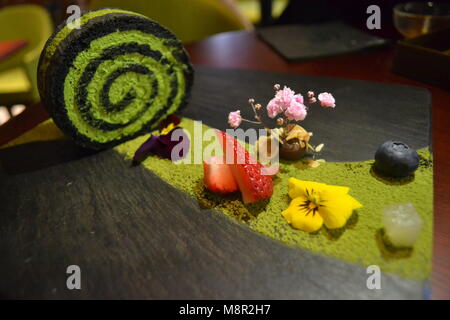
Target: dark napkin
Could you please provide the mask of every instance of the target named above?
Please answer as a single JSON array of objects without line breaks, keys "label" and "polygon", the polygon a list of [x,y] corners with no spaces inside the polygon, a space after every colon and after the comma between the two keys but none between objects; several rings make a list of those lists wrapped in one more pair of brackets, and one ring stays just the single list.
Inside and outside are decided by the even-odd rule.
[{"label": "dark napkin", "polygon": [[348,54],[370,48],[382,46],[388,44],[388,40],[370,35],[347,25],[341,22],[336,21],[321,24],[305,25],[288,25],[274,26],[262,28],[257,31],[258,35],[281,55],[288,60],[304,60],[343,54]]}]

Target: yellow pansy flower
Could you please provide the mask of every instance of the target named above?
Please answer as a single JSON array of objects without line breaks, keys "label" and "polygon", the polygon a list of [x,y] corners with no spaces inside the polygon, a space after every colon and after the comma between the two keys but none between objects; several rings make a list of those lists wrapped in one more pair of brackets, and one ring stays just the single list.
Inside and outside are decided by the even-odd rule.
[{"label": "yellow pansy flower", "polygon": [[289,178],[289,196],[293,199],[287,209],[282,212],[283,217],[295,228],[308,232],[318,231],[324,223],[330,229],[343,227],[352,214],[353,210],[361,208],[362,204],[348,194],[350,188],[342,186],[334,186],[316,182],[299,180],[294,178]]}]

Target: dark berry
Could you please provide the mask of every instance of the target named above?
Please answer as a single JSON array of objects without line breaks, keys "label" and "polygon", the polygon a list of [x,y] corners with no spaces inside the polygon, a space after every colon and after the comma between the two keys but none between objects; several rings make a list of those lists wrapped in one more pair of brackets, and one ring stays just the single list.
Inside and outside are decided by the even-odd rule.
[{"label": "dark berry", "polygon": [[378,148],[375,154],[375,170],[384,175],[397,178],[406,177],[412,174],[419,166],[419,157],[416,151],[404,143],[396,141],[386,141]]}]

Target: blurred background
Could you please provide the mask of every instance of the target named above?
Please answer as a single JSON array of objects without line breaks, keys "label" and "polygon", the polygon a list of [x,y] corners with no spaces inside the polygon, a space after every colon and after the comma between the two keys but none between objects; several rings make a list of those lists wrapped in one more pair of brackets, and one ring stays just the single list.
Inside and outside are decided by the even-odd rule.
[{"label": "blurred background", "polygon": [[[22,112],[27,106],[40,101],[36,85],[36,68],[41,50],[56,26],[68,17],[66,10],[69,5],[75,4],[80,6],[83,11],[105,7],[117,7],[141,13],[157,21],[170,29],[185,43],[195,42],[218,33],[240,30],[250,31],[262,27],[287,24],[311,24],[335,20],[339,20],[368,33],[390,39],[400,39],[406,35],[398,31],[393,18],[394,6],[403,1],[397,0],[342,0],[338,1],[330,0],[0,0],[0,125]],[[366,8],[373,3],[381,7],[381,30],[368,30],[366,26],[367,13]],[[425,8],[429,10],[430,2],[421,1]]]}]

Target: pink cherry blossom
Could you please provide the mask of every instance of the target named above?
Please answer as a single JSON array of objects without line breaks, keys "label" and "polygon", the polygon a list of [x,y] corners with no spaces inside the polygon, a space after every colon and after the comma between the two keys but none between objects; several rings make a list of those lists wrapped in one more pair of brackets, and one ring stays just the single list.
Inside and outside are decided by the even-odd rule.
[{"label": "pink cherry blossom", "polygon": [[242,121],[242,118],[240,114],[240,110],[238,110],[234,112],[230,112],[228,116],[228,121],[229,125],[233,128],[238,128]]},{"label": "pink cherry blossom", "polygon": [[294,100],[299,103],[302,104],[304,104],[304,99],[302,95],[301,94],[297,94],[295,95],[294,96]]},{"label": "pink cherry blossom", "polygon": [[270,100],[267,106],[267,108],[268,116],[271,118],[275,118],[278,114],[282,113],[284,109],[283,109],[282,105],[278,100],[277,98],[272,98],[274,99]]},{"label": "pink cherry blossom", "polygon": [[325,93],[320,93],[318,96],[318,100],[319,100],[322,107],[330,107],[334,108],[335,106],[335,100],[331,93],[323,92]]},{"label": "pink cherry blossom", "polygon": [[300,103],[293,101],[290,106],[286,109],[285,114],[288,120],[292,120],[297,121],[304,120],[307,114],[306,107],[306,106]]},{"label": "pink cherry blossom", "polygon": [[271,118],[275,118],[279,114],[285,111],[291,104],[293,102],[303,103],[303,98],[300,94],[296,95],[294,91],[289,88],[285,86],[282,90],[277,91],[274,98],[268,103],[267,108],[268,116]]},{"label": "pink cherry blossom", "polygon": [[289,105],[290,105],[292,100],[295,100],[295,92],[288,87],[284,86],[284,88],[276,93],[275,98],[278,99],[279,105],[280,103],[283,108],[284,111]]}]

